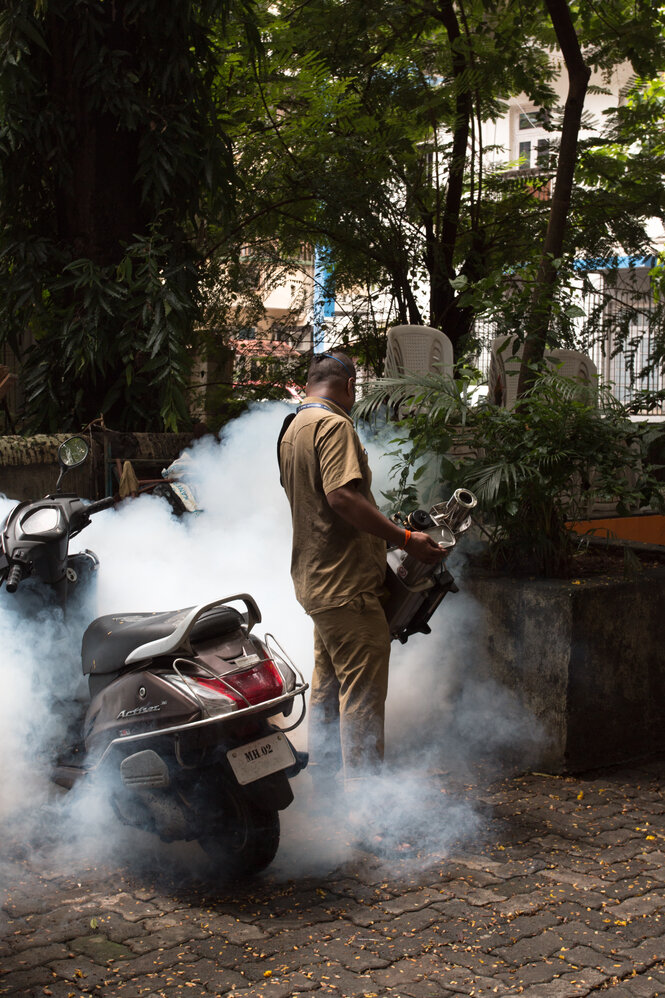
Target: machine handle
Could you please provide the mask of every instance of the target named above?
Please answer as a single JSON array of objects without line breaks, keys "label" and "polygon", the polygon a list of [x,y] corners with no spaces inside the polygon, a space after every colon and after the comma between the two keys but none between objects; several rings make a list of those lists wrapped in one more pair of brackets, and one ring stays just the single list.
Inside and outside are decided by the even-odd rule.
[{"label": "machine handle", "polygon": [[114,496],[109,496],[97,501],[89,503],[84,509],[85,514],[89,517],[114,505],[115,501]]},{"label": "machine handle", "polygon": [[19,563],[14,563],[10,569],[6,579],[5,587],[8,593],[15,593],[19,584],[22,580],[24,576],[24,567]]}]

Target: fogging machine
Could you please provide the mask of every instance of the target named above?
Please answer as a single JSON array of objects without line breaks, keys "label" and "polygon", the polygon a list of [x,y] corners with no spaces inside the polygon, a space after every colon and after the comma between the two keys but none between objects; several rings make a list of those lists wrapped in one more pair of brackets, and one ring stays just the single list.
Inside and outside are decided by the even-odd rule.
[{"label": "fogging machine", "polygon": [[[429,620],[447,593],[459,591],[453,577],[442,562],[434,566],[424,564],[402,549],[390,548],[387,555],[386,585],[389,594],[384,606],[392,638],[405,643],[410,635],[417,633],[430,633]],[[435,504],[427,511],[419,509],[405,515],[396,512],[391,518],[410,530],[426,532],[445,549],[453,547],[459,537],[472,525],[471,511],[477,506],[477,499],[469,490],[461,488],[455,491],[448,501]]]}]

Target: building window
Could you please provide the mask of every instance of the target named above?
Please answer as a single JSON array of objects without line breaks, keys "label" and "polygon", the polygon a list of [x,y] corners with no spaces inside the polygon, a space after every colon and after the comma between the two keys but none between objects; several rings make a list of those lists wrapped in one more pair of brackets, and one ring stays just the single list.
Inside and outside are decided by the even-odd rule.
[{"label": "building window", "polygon": [[519,130],[531,129],[539,127],[539,122],[536,111],[530,112],[521,112],[519,115]]},{"label": "building window", "polygon": [[515,159],[519,160],[518,169],[523,171],[532,170],[542,171],[549,170],[552,162],[550,138],[548,134],[549,122],[549,116],[547,110],[535,108],[524,110],[518,106],[514,111],[511,120],[511,151]]},{"label": "building window", "polygon": [[549,152],[550,150],[550,144],[549,139],[538,139],[537,145],[536,162],[536,166],[540,168],[549,168],[550,158]]},{"label": "building window", "polygon": [[531,141],[524,141],[519,143],[519,169],[529,169],[531,166]]},{"label": "building window", "polygon": [[551,119],[549,111],[543,107],[537,110],[535,109],[528,111],[519,113],[519,122],[518,124],[519,130],[545,128],[549,125]]}]

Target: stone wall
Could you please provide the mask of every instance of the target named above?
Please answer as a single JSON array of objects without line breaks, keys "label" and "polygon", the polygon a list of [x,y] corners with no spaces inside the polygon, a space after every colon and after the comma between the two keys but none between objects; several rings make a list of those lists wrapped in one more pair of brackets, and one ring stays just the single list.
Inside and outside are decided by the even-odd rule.
[{"label": "stone wall", "polygon": [[665,750],[665,665],[662,654],[665,647],[665,568],[646,569],[633,579],[536,580],[478,576],[464,580],[464,588],[483,606],[482,623],[475,636],[476,654],[492,677],[513,691],[542,725],[546,736],[538,767],[556,773],[581,771],[621,763]]},{"label": "stone wall", "polygon": [[[91,455],[82,467],[68,472],[63,481],[62,489],[91,499],[98,499],[117,490],[117,481],[112,472],[115,459],[132,459],[139,477],[159,477],[162,469],[178,456],[191,441],[190,434],[116,433],[99,431],[91,436],[84,434],[91,444]],[[26,436],[0,435],[0,493],[10,498],[22,500],[38,498],[54,491],[59,472],[57,451],[61,442],[72,434]]]}]

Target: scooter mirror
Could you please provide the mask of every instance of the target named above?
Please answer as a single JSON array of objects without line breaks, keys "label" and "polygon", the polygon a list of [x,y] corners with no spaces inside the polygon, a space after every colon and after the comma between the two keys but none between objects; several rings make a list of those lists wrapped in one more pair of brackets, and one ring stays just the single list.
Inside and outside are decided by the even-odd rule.
[{"label": "scooter mirror", "polygon": [[77,436],[73,436],[62,443],[58,450],[58,459],[63,468],[71,469],[80,466],[87,459],[89,452],[89,446],[87,442],[84,438]]}]

